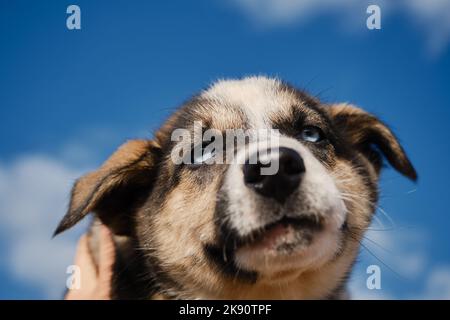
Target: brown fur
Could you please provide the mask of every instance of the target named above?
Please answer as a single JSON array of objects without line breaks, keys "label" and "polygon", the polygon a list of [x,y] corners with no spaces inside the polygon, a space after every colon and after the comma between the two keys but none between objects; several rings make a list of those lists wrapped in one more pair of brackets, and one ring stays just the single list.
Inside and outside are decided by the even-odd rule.
[{"label": "brown fur", "polygon": [[[339,298],[345,296],[345,283],[357,254],[362,236],[370,223],[378,197],[378,180],[383,155],[395,169],[412,179],[417,176],[404,151],[390,129],[373,116],[354,106],[343,104],[327,106],[288,85],[279,83],[275,89],[280,97],[280,110],[269,114],[267,118],[272,127],[289,136],[295,134],[297,120],[323,127],[329,138],[329,143],[320,148],[308,145],[312,153],[324,166],[335,182],[347,209],[347,217],[334,258],[315,268],[300,271],[295,269],[269,275],[248,273],[244,270],[225,271],[230,265],[217,263],[205,251],[205,246],[217,244],[220,240],[217,223],[218,198],[220,194],[227,165],[215,165],[195,172],[175,165],[169,159],[171,147],[170,134],[176,128],[190,128],[194,120],[202,120],[204,124],[222,131],[229,128],[244,128],[249,125],[249,119],[233,101],[224,102],[215,96],[197,96],[177,111],[156,134],[155,141],[136,140],[128,142],[109,158],[101,168],[82,177],[74,186],[70,206],[56,233],[66,230],[90,212],[95,212],[97,217],[116,233],[119,255],[132,261],[132,268],[125,267],[124,261],[118,261],[117,274],[113,288],[115,298],[206,298],[229,299],[312,299]],[[126,287],[124,278],[131,284]]]}]

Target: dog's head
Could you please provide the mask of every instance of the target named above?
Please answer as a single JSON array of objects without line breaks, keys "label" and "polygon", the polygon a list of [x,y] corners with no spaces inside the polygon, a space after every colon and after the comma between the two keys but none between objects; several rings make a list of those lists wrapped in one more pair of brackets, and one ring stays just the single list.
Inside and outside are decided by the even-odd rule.
[{"label": "dog's head", "polygon": [[[136,240],[140,250],[144,250],[149,270],[157,270],[159,286],[164,293],[181,297],[254,298],[323,298],[333,293],[347,275],[358,251],[359,243],[374,213],[378,196],[377,183],[384,156],[397,171],[414,180],[416,173],[398,141],[389,128],[373,116],[353,106],[345,104],[323,105],[316,99],[278,80],[261,77],[254,77],[233,81],[220,81],[182,106],[157,133],[153,141],[137,140],[126,143],[99,169],[83,177],[74,185],[69,210],[56,232],[66,230],[92,211],[116,233]],[[228,143],[216,144],[212,147],[204,141],[229,141],[230,131],[268,129],[271,137],[278,132],[276,145],[262,145],[254,135],[248,135],[239,144],[234,136],[232,153]],[[195,135],[196,123],[200,123],[200,139]],[[264,174],[275,162],[274,171]],[[221,156],[223,161],[211,161]],[[190,161],[176,161],[181,153],[181,159]],[[183,134],[175,134],[181,129]]]}]

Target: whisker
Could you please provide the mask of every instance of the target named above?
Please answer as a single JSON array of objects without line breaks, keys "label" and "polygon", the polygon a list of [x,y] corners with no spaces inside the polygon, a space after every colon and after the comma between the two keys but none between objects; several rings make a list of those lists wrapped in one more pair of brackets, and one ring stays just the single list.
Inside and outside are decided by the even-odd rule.
[{"label": "whisker", "polygon": [[385,251],[391,254],[393,254],[395,253],[391,250],[381,245],[372,239],[371,239],[368,237],[364,235],[363,236],[364,240],[366,240],[372,243],[376,246]]},{"label": "whisker", "polygon": [[361,246],[363,248],[372,256],[379,262],[389,270],[393,273],[400,278],[404,280],[407,280],[406,277],[405,277],[395,270],[385,262],[373,252],[361,241],[354,236],[350,230],[349,236],[354,240],[358,242]]}]

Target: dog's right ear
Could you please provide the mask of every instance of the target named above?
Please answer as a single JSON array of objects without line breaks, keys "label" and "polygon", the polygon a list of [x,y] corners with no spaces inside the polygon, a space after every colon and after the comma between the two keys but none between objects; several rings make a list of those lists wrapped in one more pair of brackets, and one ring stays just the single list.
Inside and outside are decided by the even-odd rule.
[{"label": "dog's right ear", "polygon": [[77,180],[72,190],[68,211],[56,229],[54,235],[61,233],[74,225],[91,212],[95,212],[102,222],[109,227],[114,234],[126,235],[130,233],[133,212],[140,202],[144,201],[151,189],[154,175],[155,156],[160,149],[155,142],[148,140],[131,140],[123,145],[96,171],[89,173]]}]

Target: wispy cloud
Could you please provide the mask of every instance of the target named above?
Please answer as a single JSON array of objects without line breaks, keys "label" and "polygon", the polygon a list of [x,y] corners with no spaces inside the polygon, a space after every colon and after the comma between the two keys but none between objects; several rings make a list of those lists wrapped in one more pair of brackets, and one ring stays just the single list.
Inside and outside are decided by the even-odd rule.
[{"label": "wispy cloud", "polygon": [[357,0],[234,0],[234,1],[238,8],[242,9],[248,16],[256,22],[273,26],[278,25],[285,25],[307,21],[321,13],[326,12],[338,12],[342,13],[345,9],[350,9],[356,4],[361,2]]},{"label": "wispy cloud", "polygon": [[366,287],[366,281],[367,275],[360,275],[352,278],[349,286],[351,298],[361,300],[388,300],[397,299],[442,300],[450,300],[450,266],[446,265],[444,266],[437,266],[425,271],[424,274],[424,280],[419,284],[419,288],[415,291],[406,291],[400,296],[396,295],[390,288],[382,288],[379,290],[371,290]]},{"label": "wispy cloud", "polygon": [[[86,229],[87,220],[65,233],[52,240],[52,235],[57,224],[64,214],[66,210],[72,185],[77,178],[101,164],[105,157],[121,143],[126,135],[112,129],[97,126],[92,128],[85,128],[73,139],[68,139],[66,143],[48,153],[30,153],[6,159],[0,159],[0,241],[5,244],[0,261],[0,269],[18,283],[41,292],[39,297],[60,299],[65,289],[66,267],[72,263],[78,238]],[[139,131],[131,136],[146,136],[148,133]]]},{"label": "wispy cloud", "polygon": [[450,42],[450,1],[446,0],[405,0],[401,2],[418,27],[423,29],[427,36],[428,49],[432,55],[436,55],[443,51]]},{"label": "wispy cloud", "polygon": [[426,286],[424,292],[420,295],[414,298],[421,299],[433,299],[450,300],[450,266],[439,266],[434,269],[430,272],[426,281]]},{"label": "wispy cloud", "polygon": [[2,267],[16,280],[27,286],[41,291],[44,298],[61,298],[64,291],[66,267],[72,262],[77,236],[75,232],[57,239],[51,239],[53,230],[65,211],[71,184],[81,174],[80,170],[69,166],[56,159],[40,155],[28,155],[17,159],[9,164],[0,164],[0,227],[2,241],[6,242],[6,252],[2,252]]},{"label": "wispy cloud", "polygon": [[[324,14],[335,16],[339,22],[347,24],[352,21],[351,28],[365,30],[366,8],[372,4],[379,5],[382,11],[382,19],[389,15],[403,15],[409,17],[410,22],[426,36],[427,49],[431,54],[436,55],[442,52],[450,42],[450,1],[446,0],[402,0],[396,1],[374,0],[279,0],[232,0],[236,7],[243,12],[254,22],[261,26],[272,27],[305,23]],[[354,24],[355,20],[359,23]]]},{"label": "wispy cloud", "polygon": [[[401,298],[391,291],[396,282],[403,283],[404,281],[411,282],[419,282],[420,275],[426,270],[428,259],[426,253],[426,249],[428,242],[428,235],[422,230],[401,228],[397,226],[390,219],[387,223],[378,217],[371,226],[364,236],[359,261],[354,271],[350,284],[351,297],[355,299],[372,300]],[[369,276],[366,272],[366,268],[370,265],[377,265],[381,270],[381,289],[368,289],[366,285],[366,281]]]},{"label": "wispy cloud", "polygon": [[[363,243],[363,247],[359,259],[359,264],[353,274],[349,287],[352,298],[366,300],[393,299],[450,299],[450,265],[438,265],[427,253],[431,238],[430,234],[422,229],[400,228],[390,226],[384,229],[376,222],[366,234]],[[367,289],[366,282],[369,275],[365,272],[367,267],[373,264],[378,265],[381,270],[381,289]],[[398,285],[402,286],[404,284],[412,285],[416,290],[399,290],[400,294],[394,290]]]}]

